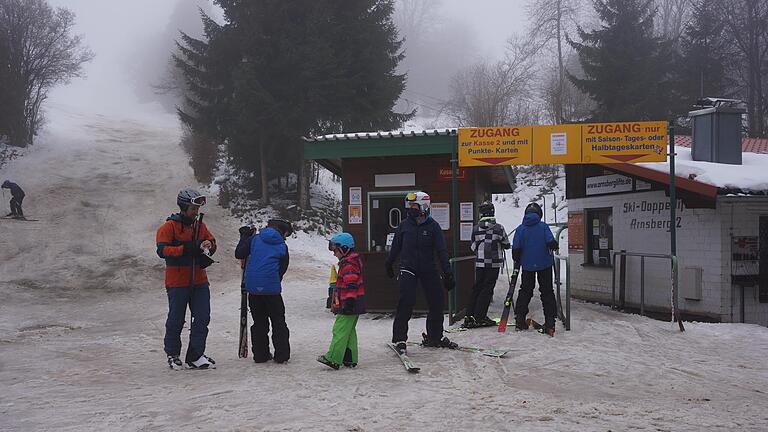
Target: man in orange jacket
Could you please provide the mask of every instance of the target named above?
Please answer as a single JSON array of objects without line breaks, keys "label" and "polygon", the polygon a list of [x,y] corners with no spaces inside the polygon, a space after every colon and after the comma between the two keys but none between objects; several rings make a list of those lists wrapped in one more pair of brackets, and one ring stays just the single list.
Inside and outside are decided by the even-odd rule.
[{"label": "man in orange jacket", "polygon": [[188,304],[192,317],[189,342],[185,359],[187,367],[195,369],[215,369],[215,361],[204,354],[210,318],[210,293],[208,280],[204,269],[214,261],[209,257],[216,251],[216,241],[202,220],[202,214],[198,216],[200,207],[205,204],[206,198],[194,189],[185,189],[178,192],[177,201],[181,211],[168,217],[156,233],[157,255],[166,260],[165,283],[169,306],[164,343],[169,368],[176,370],[184,369],[179,357],[181,350],[181,334]]}]

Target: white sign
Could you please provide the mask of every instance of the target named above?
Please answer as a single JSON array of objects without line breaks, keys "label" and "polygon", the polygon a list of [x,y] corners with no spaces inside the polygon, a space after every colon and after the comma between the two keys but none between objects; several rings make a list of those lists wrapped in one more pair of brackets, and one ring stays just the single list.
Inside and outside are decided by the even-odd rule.
[{"label": "white sign", "polygon": [[473,221],[474,219],[473,202],[460,202],[460,221]]},{"label": "white sign", "polygon": [[460,225],[460,241],[471,241],[472,239],[473,223],[469,222],[461,222]]},{"label": "white sign", "polygon": [[432,203],[431,208],[431,215],[434,220],[441,226],[442,230],[450,230],[450,203]]},{"label": "white sign", "polygon": [[362,204],[362,188],[360,187],[350,187],[349,190],[349,204],[354,205],[358,205]]},{"label": "white sign", "polygon": [[635,182],[635,190],[639,191],[644,190],[650,190],[651,188],[651,183],[636,179]]},{"label": "white sign", "polygon": [[348,205],[348,224],[362,224],[363,220],[362,213],[362,205]]},{"label": "white sign", "polygon": [[379,207],[379,200],[373,200],[373,209],[378,209]]},{"label": "white sign", "polygon": [[558,133],[552,133],[550,138],[551,152],[552,155],[567,155],[567,134],[564,132],[560,132]]},{"label": "white sign", "polygon": [[387,236],[386,241],[386,245],[387,247],[391,247],[394,239],[395,233],[388,233]]},{"label": "white sign", "polygon": [[604,237],[600,237],[599,240],[599,249],[608,249],[608,245],[609,243],[608,238]]},{"label": "white sign", "polygon": [[415,173],[403,173],[401,174],[382,174],[374,176],[375,187],[392,187],[415,186]]},{"label": "white sign", "polygon": [[596,195],[632,191],[633,183],[632,178],[616,174],[586,178],[586,195]]}]

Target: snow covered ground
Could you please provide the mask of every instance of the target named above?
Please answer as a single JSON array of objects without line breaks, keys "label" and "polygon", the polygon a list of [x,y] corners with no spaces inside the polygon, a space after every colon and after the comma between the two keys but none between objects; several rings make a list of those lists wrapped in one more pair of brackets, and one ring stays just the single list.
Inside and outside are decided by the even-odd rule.
[{"label": "snow covered ground", "polygon": [[[57,106],[51,111],[49,132],[24,158],[16,159],[0,170],[0,178],[12,178],[26,189],[25,211],[40,222],[0,220],[0,431],[223,430],[313,431],[469,430],[586,431],[631,430],[692,431],[763,431],[768,429],[768,329],[752,325],[688,323],[684,334],[668,323],[610,311],[605,307],[577,302],[573,304],[573,330],[551,338],[532,332],[499,334],[492,328],[451,335],[460,344],[512,349],[507,359],[494,359],[462,352],[411,348],[411,358],[423,368],[419,375],[408,375],[384,343],[390,338],[392,319],[368,315],[359,322],[360,362],[358,369],[334,371],[314,361],[329,343],[332,317],[324,308],[330,258],[322,238],[302,234],[289,241],[293,259],[283,287],[293,356],[288,364],[255,364],[249,359],[237,359],[239,268],[232,257],[239,223],[221,208],[208,204],[205,219],[220,242],[219,261],[209,272],[212,288],[212,317],[207,352],[218,361],[217,371],[168,371],[161,345],[167,300],[162,286],[162,261],[155,256],[154,231],[175,208],[176,190],[195,181],[178,142],[179,133],[172,117],[107,118]],[[504,282],[500,280],[490,314],[499,314]],[[422,317],[411,321],[411,337],[416,339],[426,323]],[[538,299],[533,298],[533,317],[541,317]]]}]

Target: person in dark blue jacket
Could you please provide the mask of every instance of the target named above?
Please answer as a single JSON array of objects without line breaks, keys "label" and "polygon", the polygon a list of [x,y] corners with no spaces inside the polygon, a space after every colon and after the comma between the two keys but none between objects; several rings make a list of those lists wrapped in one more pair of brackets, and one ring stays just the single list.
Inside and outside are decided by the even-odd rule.
[{"label": "person in dark blue jacket", "polygon": [[545,317],[545,329],[550,336],[554,335],[557,312],[556,303],[552,282],[553,278],[553,258],[550,251],[558,250],[558,245],[548,225],[541,221],[542,215],[542,208],[536,203],[531,203],[526,207],[522,224],[516,228],[512,244],[512,253],[514,261],[521,264],[522,272],[522,280],[515,309],[516,330],[524,330],[528,328],[526,321],[529,303],[533,295],[536,279],[538,279],[540,295]]},{"label": "person in dark blue jacket", "polygon": [[385,263],[387,275],[392,279],[395,275],[393,267],[396,258],[400,257],[399,278],[400,295],[394,320],[392,341],[400,352],[406,353],[408,325],[416,299],[416,285],[420,282],[428,304],[427,327],[427,335],[423,342],[424,346],[442,347],[454,349],[458,346],[443,335],[443,292],[441,288],[441,279],[435,261],[437,255],[442,275],[442,285],[447,290],[453,289],[455,284],[448,260],[448,254],[441,227],[430,215],[430,197],[424,192],[416,192],[407,194],[405,202],[407,218],[400,223],[396,229],[391,249]]},{"label": "person in dark blue jacket", "polygon": [[15,183],[8,180],[5,180],[0,187],[6,189],[10,189],[11,195],[12,197],[10,201],[10,213],[5,217],[25,218],[22,209],[22,204],[25,194],[23,190]]},{"label": "person in dark blue jacket", "polygon": [[[278,363],[284,363],[290,359],[289,331],[285,319],[285,308],[281,293],[282,291],[281,282],[289,264],[289,254],[285,239],[292,234],[293,230],[289,222],[279,219],[268,220],[267,226],[256,234],[251,227],[245,226],[240,228],[240,240],[236,248],[235,257],[242,260],[247,260],[245,266],[245,288],[248,292],[249,307],[254,322],[251,328],[253,360],[257,363],[267,362],[271,359]],[[272,342],[274,346],[274,356],[270,353],[269,336],[270,321],[272,326]]]}]

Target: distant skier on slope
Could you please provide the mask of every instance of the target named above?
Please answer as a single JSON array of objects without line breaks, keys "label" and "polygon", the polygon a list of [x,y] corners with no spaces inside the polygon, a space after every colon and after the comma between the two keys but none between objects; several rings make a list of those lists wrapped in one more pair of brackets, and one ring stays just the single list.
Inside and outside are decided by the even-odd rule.
[{"label": "distant skier on slope", "polygon": [[504,250],[510,248],[510,243],[503,225],[496,222],[494,204],[486,200],[479,207],[480,220],[473,230],[471,248],[476,253],[475,266],[475,283],[467,309],[463,327],[468,328],[491,326],[497,326],[496,322],[487,316],[489,305],[493,296],[494,288],[500,272],[505,262]]},{"label": "distant skier on slope", "polygon": [[[264,228],[257,233],[249,226],[240,227],[240,240],[236,248],[235,257],[239,259],[247,259],[245,270],[245,287],[249,294],[248,299],[253,322],[251,330],[253,360],[257,363],[263,363],[273,359],[277,363],[286,363],[290,357],[289,329],[286,324],[281,282],[289,266],[289,254],[285,239],[293,233],[292,225],[287,221],[280,219],[271,219]],[[274,346],[274,356],[270,353],[269,334],[270,322],[272,327],[272,342]]]},{"label": "distant skier on slope", "polygon": [[170,216],[156,232],[157,255],[166,260],[165,283],[169,306],[164,343],[168,364],[171,369],[181,370],[183,365],[179,357],[181,350],[181,334],[185,320],[187,305],[191,311],[192,321],[190,327],[190,335],[185,360],[187,367],[195,369],[215,369],[215,361],[204,354],[210,318],[210,291],[205,268],[214,261],[208,256],[216,251],[216,240],[201,219],[200,208],[206,203],[206,198],[194,189],[182,189],[177,196],[177,203],[181,211]]},{"label": "distant skier on slope", "polygon": [[10,206],[10,213],[5,216],[7,217],[12,217],[23,218],[24,216],[22,209],[22,203],[25,196],[24,192],[19,185],[9,180],[5,180],[0,187],[4,189],[9,189],[12,197],[9,204]]},{"label": "distant skier on slope", "polygon": [[318,361],[334,369],[339,369],[340,364],[349,367],[356,367],[358,362],[358,347],[356,327],[360,314],[365,313],[365,290],[362,270],[363,264],[359,255],[355,250],[355,242],[351,234],[343,232],[333,236],[329,242],[329,249],[339,261],[339,269],[335,286],[333,291],[331,308],[336,317],[332,332],[333,336],[327,353],[318,357]]},{"label": "distant skier on slope", "polygon": [[515,309],[516,329],[522,331],[528,328],[526,321],[529,303],[533,295],[536,279],[538,279],[540,295],[545,317],[545,330],[550,336],[554,335],[557,309],[553,286],[553,260],[550,250],[558,250],[559,246],[547,224],[541,221],[543,211],[537,203],[531,203],[526,207],[522,224],[517,227],[513,238],[512,247],[513,260],[522,266],[522,280]]},{"label": "distant skier on slope", "polygon": [[[395,277],[393,266],[396,259],[400,256],[399,280],[400,294],[393,326],[392,342],[396,344],[397,352],[406,353],[408,325],[416,299],[416,285],[420,283],[428,303],[427,331],[423,346],[454,348],[458,345],[443,336],[443,293],[441,285],[450,292],[455,285],[441,226],[430,216],[431,202],[428,194],[420,191],[407,194],[405,201],[407,218],[400,223],[396,229],[391,249],[385,263],[385,269],[390,279]],[[442,282],[435,264],[435,255],[437,255],[442,273]]]}]

